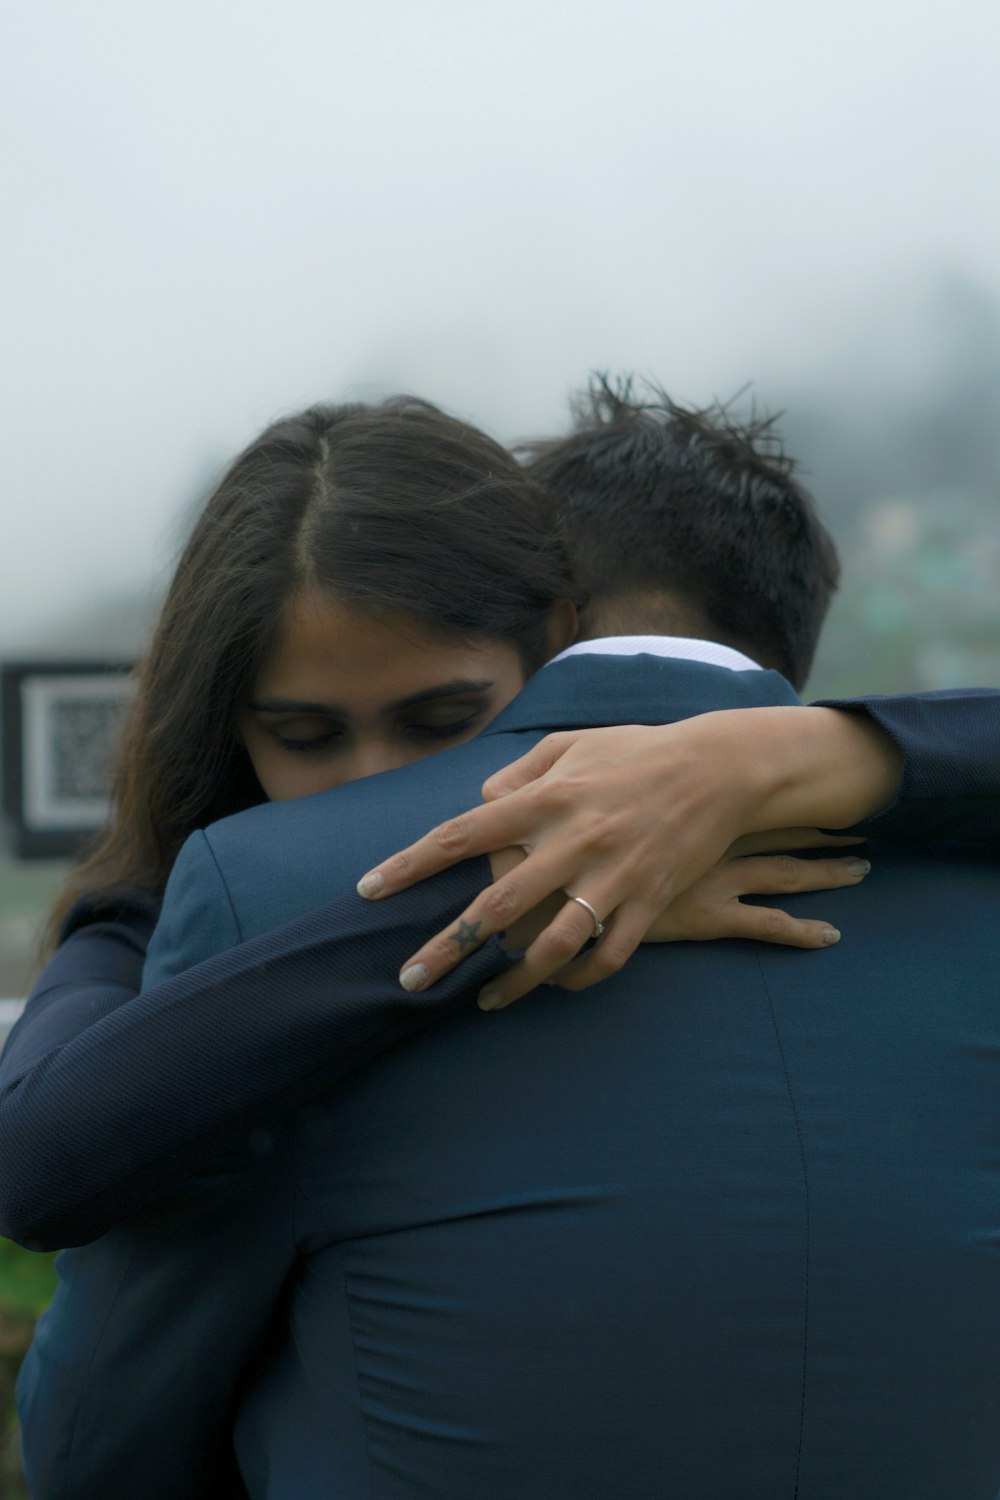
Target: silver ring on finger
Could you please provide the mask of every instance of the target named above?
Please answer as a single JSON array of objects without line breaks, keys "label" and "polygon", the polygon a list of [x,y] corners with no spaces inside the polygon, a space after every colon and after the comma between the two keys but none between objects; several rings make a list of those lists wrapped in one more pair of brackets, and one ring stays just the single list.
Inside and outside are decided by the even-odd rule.
[{"label": "silver ring on finger", "polygon": [[595,941],[601,937],[605,930],[605,925],[594,908],[588,901],[581,897],[573,895],[567,892],[568,899],[580,905],[590,914],[594,924],[594,929],[591,940]]}]

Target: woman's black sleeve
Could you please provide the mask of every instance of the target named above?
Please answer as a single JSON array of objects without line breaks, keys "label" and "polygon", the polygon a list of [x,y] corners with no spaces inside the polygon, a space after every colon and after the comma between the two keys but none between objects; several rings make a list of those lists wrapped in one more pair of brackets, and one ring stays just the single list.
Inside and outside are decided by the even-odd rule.
[{"label": "woman's black sleeve", "polygon": [[387,1047],[462,1007],[515,956],[494,936],[426,994],[408,994],[398,986],[398,968],[432,933],[456,918],[490,879],[488,860],[476,860],[442,873],[388,902],[371,903],[347,896],[264,935],[222,952],[140,993],[142,962],[152,923],[136,915],[75,926],[40,978],[0,1060],[0,1232],[29,1248],[50,1249],[86,1243],[154,1200],[236,1130],[246,1133],[325,1090]]},{"label": "woman's black sleeve", "polygon": [[869,716],[903,751],[904,765],[897,797],[890,807],[850,831],[892,840],[919,841],[952,840],[990,846],[1000,844],[1000,692],[992,689],[962,689],[916,694],[822,701],[818,705]]}]

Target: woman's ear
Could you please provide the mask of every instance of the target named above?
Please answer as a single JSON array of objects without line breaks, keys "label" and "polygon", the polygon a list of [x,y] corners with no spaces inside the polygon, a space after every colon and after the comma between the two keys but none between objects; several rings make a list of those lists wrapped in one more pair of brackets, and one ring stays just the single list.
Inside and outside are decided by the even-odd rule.
[{"label": "woman's ear", "polygon": [[575,604],[570,599],[559,599],[550,608],[547,626],[547,660],[553,657],[576,641],[579,626],[578,616]]}]

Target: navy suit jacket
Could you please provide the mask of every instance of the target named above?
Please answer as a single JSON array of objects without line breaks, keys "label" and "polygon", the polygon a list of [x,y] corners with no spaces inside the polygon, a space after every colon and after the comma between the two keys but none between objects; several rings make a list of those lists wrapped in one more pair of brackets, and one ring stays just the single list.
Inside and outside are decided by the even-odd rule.
[{"label": "navy suit jacket", "polygon": [[[143,960],[160,905],[136,892],[114,892],[78,905],[67,924],[61,946],[39,977],[0,1060],[0,1232],[31,1248],[46,1249],[87,1243],[152,1201],[202,1161],[234,1121],[247,1128],[302,1103],[471,994],[510,959],[495,938],[425,996],[405,996],[395,978],[399,966],[429,934],[449,923],[490,879],[488,861],[475,859],[377,907],[342,894],[262,935],[245,939],[224,911],[207,947],[213,956],[140,991]],[[870,715],[897,741],[905,757],[898,797],[892,807],[857,830],[908,843],[951,838],[1000,847],[1000,692],[970,690],[839,702],[836,707]],[[471,755],[443,765],[475,765],[490,745],[514,757],[544,730],[595,722],[593,669],[559,663],[533,682]],[[425,775],[434,789],[425,820],[444,804],[438,772],[414,770],[411,779],[378,778],[353,794],[335,793],[336,818],[355,807],[373,829],[388,826],[377,809],[385,787],[414,788],[406,813],[423,804]],[[685,710],[664,688],[663,663],[652,666],[649,702],[629,703],[636,717],[658,723]],[[334,881],[322,891],[347,892],[359,870],[340,863],[334,836],[324,857]],[[386,830],[375,852],[381,857],[399,846],[401,836]],[[252,863],[266,880],[266,846]],[[737,685],[727,680],[721,687],[730,703]],[[684,671],[676,668],[669,679],[680,690]],[[294,999],[275,1007],[276,991]],[[216,953],[224,939],[237,945]]]},{"label": "navy suit jacket", "polygon": [[[1000,1157],[1000,967],[996,864],[969,854],[942,859],[885,850],[864,890],[825,895],[824,912],[846,932],[841,947],[819,955],[733,942],[643,949],[620,977],[578,998],[550,990],[498,1017],[464,1010],[403,1043],[336,1091],[251,1134],[142,1218],[63,1258],[61,1291],[25,1367],[20,1398],[37,1495],[112,1496],[171,1496],[234,1493],[213,1431],[234,1415],[241,1469],[251,1496],[312,1497],[729,1497],[733,1500],[993,1497],[1000,1482]],[[781,679],[677,663],[580,658],[547,670],[478,741],[395,774],[306,801],[255,809],[194,838],[179,860],[150,960],[150,982],[346,892],[359,869],[474,799],[483,778],[549,729],[573,724],[657,720],[734,704],[791,700]],[[190,1035],[193,1086],[204,1087],[195,1030]]]}]

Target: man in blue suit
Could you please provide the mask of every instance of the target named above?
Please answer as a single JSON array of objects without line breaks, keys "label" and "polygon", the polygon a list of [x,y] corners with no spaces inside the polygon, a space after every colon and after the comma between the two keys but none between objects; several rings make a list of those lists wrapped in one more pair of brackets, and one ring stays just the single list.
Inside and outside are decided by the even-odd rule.
[{"label": "man in blue suit", "polygon": [[[733,1500],[993,1496],[1000,1481],[1000,1279],[996,1239],[1000,995],[995,866],[972,856],[883,851],[869,888],[828,897],[831,918],[853,903],[850,942],[822,957],[737,943],[641,950],[621,976],[573,1001],[552,990],[492,1021],[463,1009],[399,1046],[338,1091],[255,1133],[251,1169],[242,1148],[67,1268],[71,1317],[56,1315],[28,1367],[23,1398],[40,1496],[221,1494],[211,1431],[234,1420],[241,1472],[251,1496],[318,1497],[729,1497]],[[673,720],[714,708],[796,702],[787,680],[740,657],[771,655],[772,642],[710,627],[706,641],[646,640],[639,654],[577,653],[546,667],[475,742],[381,778],[300,802],[262,806],[194,837],[180,857],[148,964],[151,983],[350,891],[354,878],[384,852],[476,801],[483,779],[554,727]],[[151,1388],[136,1378],[135,1350],[149,1340]],[[190,1362],[191,1380],[157,1378]]]}]

